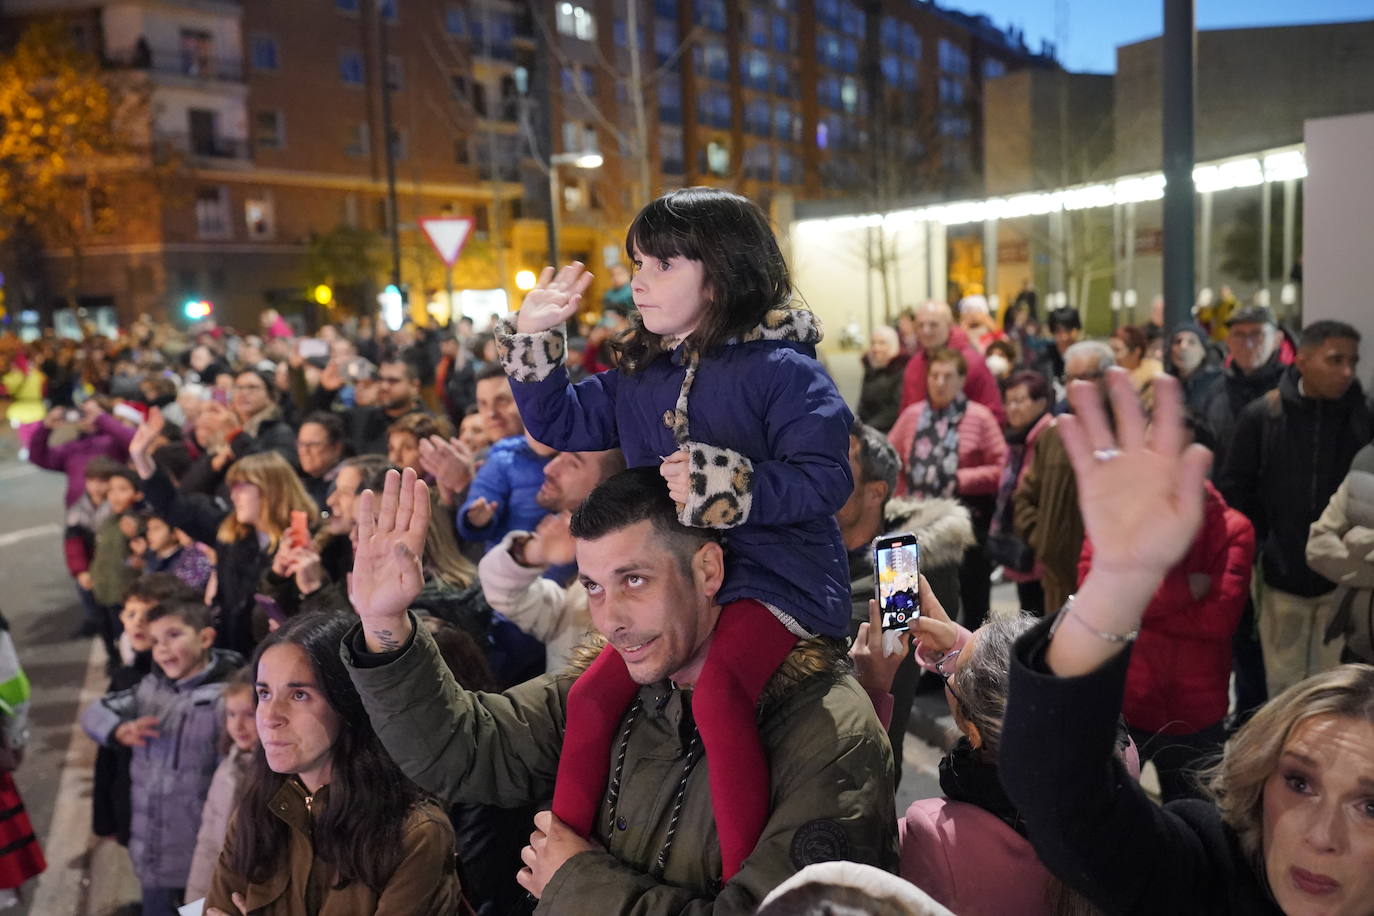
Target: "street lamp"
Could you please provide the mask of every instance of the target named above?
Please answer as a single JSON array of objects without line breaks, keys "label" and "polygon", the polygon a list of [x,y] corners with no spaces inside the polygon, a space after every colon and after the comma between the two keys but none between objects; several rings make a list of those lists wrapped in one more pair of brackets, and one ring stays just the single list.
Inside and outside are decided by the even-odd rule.
[{"label": "street lamp", "polygon": [[604,161],[602,156],[594,151],[556,153],[550,156],[548,172],[549,184],[550,210],[549,240],[552,265],[557,269],[559,258],[561,195],[561,184],[559,174],[559,166],[570,165],[583,169],[596,169],[601,167]]}]

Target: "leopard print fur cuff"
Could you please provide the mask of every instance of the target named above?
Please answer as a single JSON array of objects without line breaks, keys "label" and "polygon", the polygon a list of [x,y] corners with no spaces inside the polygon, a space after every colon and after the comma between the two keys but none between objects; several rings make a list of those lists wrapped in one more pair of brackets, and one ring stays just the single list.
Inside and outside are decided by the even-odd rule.
[{"label": "leopard print fur cuff", "polygon": [[503,319],[496,325],[495,334],[501,363],[508,377],[517,382],[536,382],[545,380],[564,362],[566,346],[566,335],[563,325],[545,331],[528,334],[517,332],[513,319]]},{"label": "leopard print fur cuff", "polygon": [[735,451],[698,442],[687,442],[690,472],[688,502],[679,509],[679,522],[692,527],[723,529],[738,527],[747,521],[752,505],[753,465],[749,458]]}]

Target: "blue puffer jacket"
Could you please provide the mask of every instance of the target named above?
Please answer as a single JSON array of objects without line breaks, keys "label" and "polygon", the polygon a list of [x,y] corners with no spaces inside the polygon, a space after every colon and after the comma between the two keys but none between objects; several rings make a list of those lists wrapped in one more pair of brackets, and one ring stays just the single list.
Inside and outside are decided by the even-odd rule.
[{"label": "blue puffer jacket", "polygon": [[[538,456],[525,440],[524,435],[505,438],[492,445],[485,462],[478,471],[469,487],[467,499],[457,513],[456,525],[459,535],[466,540],[483,542],[488,550],[500,542],[508,532],[514,530],[532,531],[549,512],[535,502],[535,497],[544,480],[544,467],[551,458]],[[467,509],[478,497],[497,504],[497,509],[491,521],[484,527],[471,526],[466,519]]]},{"label": "blue puffer jacket", "polygon": [[173,683],[156,669],[131,689],[110,693],[84,709],[80,723],[91,738],[104,745],[114,746],[113,732],[123,722],[146,716],[158,717],[160,736],[134,748],[131,766],[131,819],[129,851],[136,877],[144,887],[184,887],[195,848],[203,804],[219,759],[220,738],[224,732],[223,684],[243,662],[237,653],[214,648],[209,666],[201,672]]},{"label": "blue puffer jacket", "polygon": [[[731,479],[745,484],[723,522],[708,521],[709,526],[726,528],[727,572],[719,603],[750,597],[777,606],[811,632],[842,638],[847,631],[850,601],[847,555],[833,514],[850,496],[853,485],[848,456],[851,413],[814,354],[819,327],[805,310],[786,310],[816,329],[798,339],[768,339],[769,330],[759,328],[762,338],[732,343],[702,358],[688,389],[686,419],[693,459],[731,469],[742,455],[744,473],[732,472]],[[540,441],[566,451],[621,449],[629,466],[655,466],[680,448],[673,433],[687,369],[681,347],[628,377],[613,369],[571,386],[554,343],[551,350],[541,335],[506,335],[502,342],[516,400],[527,429]],[[533,347],[555,357],[556,365],[543,366]],[[538,376],[542,381],[516,381]]]}]

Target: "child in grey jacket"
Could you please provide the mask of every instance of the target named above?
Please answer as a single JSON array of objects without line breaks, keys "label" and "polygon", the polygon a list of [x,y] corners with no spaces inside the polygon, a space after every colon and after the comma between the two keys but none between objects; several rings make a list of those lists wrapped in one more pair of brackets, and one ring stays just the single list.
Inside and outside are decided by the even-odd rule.
[{"label": "child in grey jacket", "polygon": [[185,902],[192,903],[207,896],[214,870],[224,845],[230,816],[234,809],[239,786],[251,760],[259,745],[255,712],[255,688],[250,667],[240,670],[224,688],[223,699],[227,737],[227,753],[215,770],[203,808],[191,866],[186,879]]},{"label": "child in grey jacket", "polygon": [[238,654],[212,648],[215,634],[208,607],[196,602],[163,602],[147,613],[155,669],[131,689],[106,695],[83,711],[81,721],[86,733],[102,744],[132,747],[132,812],[129,852],[141,885],[144,916],[174,916],[180,904],[200,822],[202,806],[220,756],[220,739],[224,732],[223,683],[243,663]]}]

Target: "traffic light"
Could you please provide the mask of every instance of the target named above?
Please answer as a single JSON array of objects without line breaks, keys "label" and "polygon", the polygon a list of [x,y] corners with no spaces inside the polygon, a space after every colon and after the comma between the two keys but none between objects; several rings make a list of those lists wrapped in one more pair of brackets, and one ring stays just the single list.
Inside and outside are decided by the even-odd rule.
[{"label": "traffic light", "polygon": [[334,301],[334,293],[331,287],[327,284],[322,283],[315,286],[313,290],[313,297],[315,302],[322,306],[328,306]]},{"label": "traffic light", "polygon": [[183,306],[183,312],[186,317],[191,320],[200,320],[206,318],[213,312],[214,306],[210,301],[204,300],[190,299],[185,302]]}]

